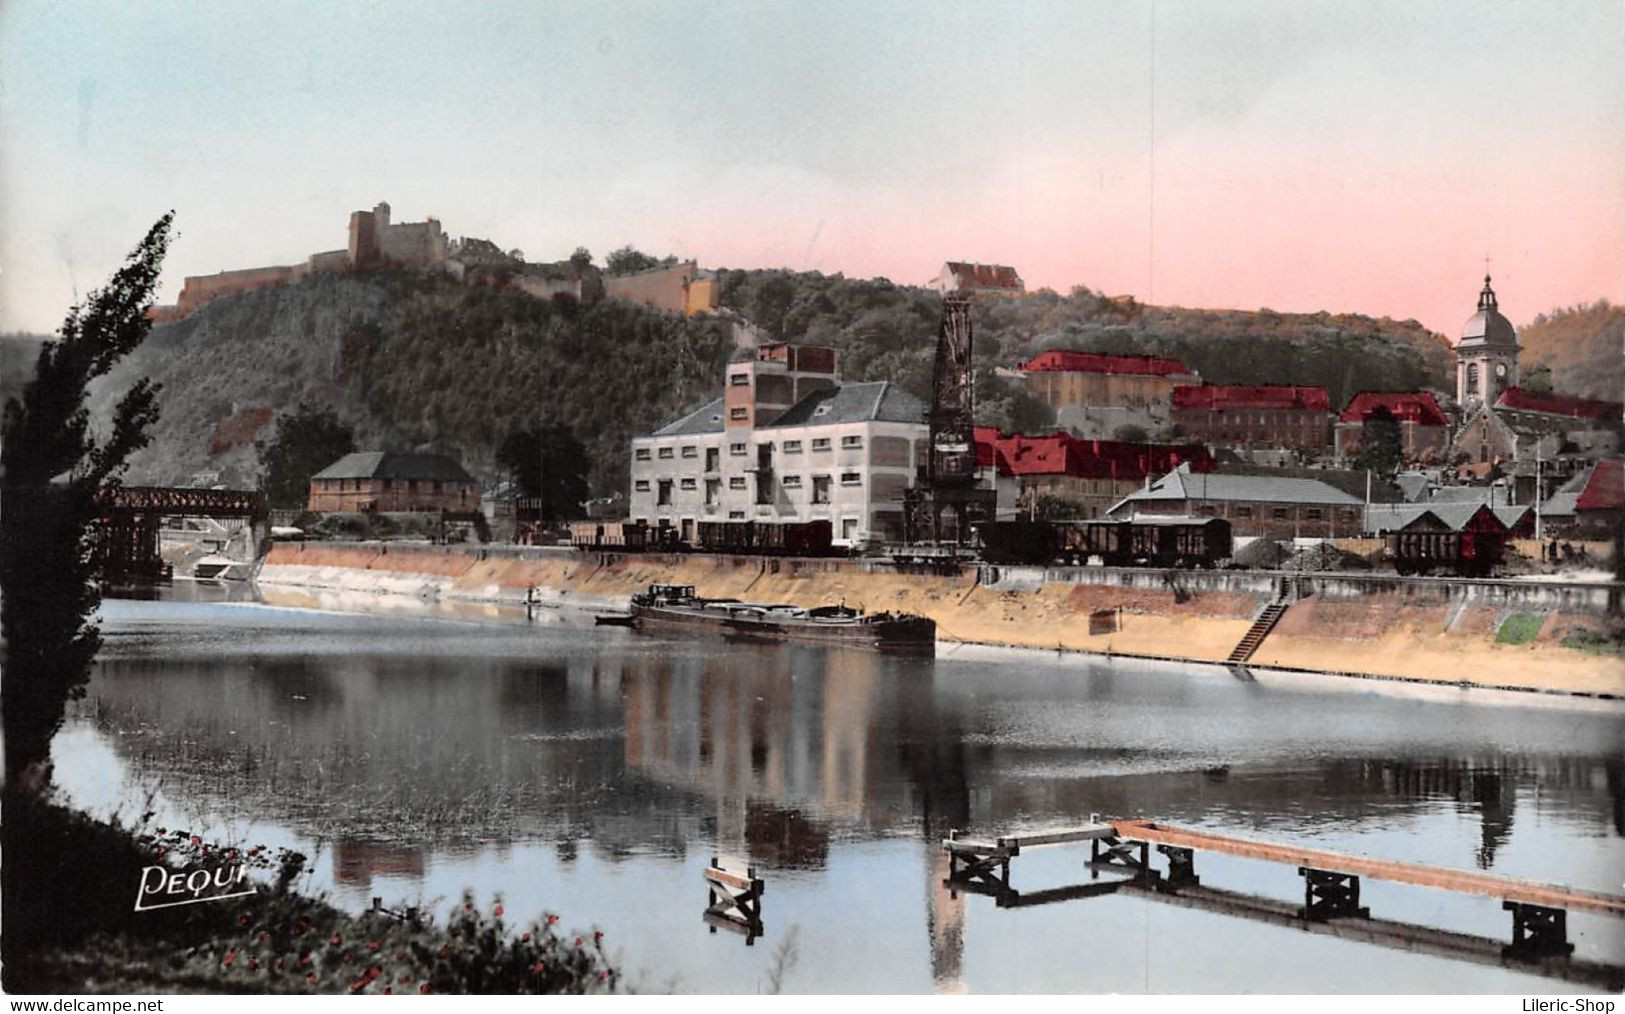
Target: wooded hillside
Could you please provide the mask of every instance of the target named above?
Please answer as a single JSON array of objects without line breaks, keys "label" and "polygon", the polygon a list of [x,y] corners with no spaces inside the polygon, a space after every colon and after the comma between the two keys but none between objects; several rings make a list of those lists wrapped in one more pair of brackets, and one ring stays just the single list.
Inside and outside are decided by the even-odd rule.
[{"label": "wooded hillside", "polygon": [[1590,398],[1618,401],[1625,397],[1625,317],[1625,307],[1612,305],[1605,298],[1592,304],[1554,310],[1536,317],[1534,321],[1519,330],[1519,339],[1524,348],[1522,356],[1525,372],[1537,366],[1550,367],[1554,391]]},{"label": "wooded hillside", "polygon": [[[182,321],[161,325],[109,382],[120,387],[139,372],[164,384],[153,444],[135,458],[132,481],[181,482],[198,471],[218,471],[232,485],[259,481],[254,441],[268,435],[270,419],[303,403],[333,409],[355,430],[357,446],[380,449],[435,448],[454,454],[478,475],[496,476],[495,448],[516,429],[560,424],[571,428],[590,450],[594,495],[625,489],[628,438],[652,430],[718,394],[733,330],[721,317],[688,318],[612,300],[589,306],[463,286],[446,278],[402,273],[313,276],[293,285],[220,298]],[[1347,315],[1188,310],[1110,300],[1081,288],[1066,296],[1044,291],[1016,301],[978,304],[976,314],[980,422],[1012,429],[1041,430],[1052,423],[1046,408],[1026,394],[1022,383],[994,373],[1049,347],[1176,356],[1214,382],[1325,384],[1338,405],[1359,390],[1442,386],[1449,373],[1449,346],[1417,324]],[[768,337],[835,345],[848,380],[891,380],[923,398],[929,395],[941,302],[934,293],[889,282],[780,271],[722,271],[722,303],[754,320]]]}]

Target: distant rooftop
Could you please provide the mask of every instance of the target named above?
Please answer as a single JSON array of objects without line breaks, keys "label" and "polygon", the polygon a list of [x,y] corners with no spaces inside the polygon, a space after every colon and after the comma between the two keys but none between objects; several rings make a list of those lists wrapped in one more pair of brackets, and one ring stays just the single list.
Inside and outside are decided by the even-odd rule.
[{"label": "distant rooftop", "polygon": [[1530,392],[1517,387],[1507,389],[1496,402],[1496,408],[1555,415],[1613,421],[1620,421],[1625,408],[1621,403],[1559,395],[1543,395]]},{"label": "distant rooftop", "polygon": [[1176,360],[1153,356],[1106,354],[1068,350],[1050,350],[1039,354],[1021,364],[1019,370],[1024,373],[1039,372],[1075,372],[1159,376],[1190,376],[1194,375],[1183,363]]},{"label": "distant rooftop", "polygon": [[1182,463],[1177,468],[1126,497],[1111,510],[1115,513],[1121,506],[1158,501],[1268,502],[1340,506],[1359,506],[1363,501],[1327,483],[1313,479],[1250,475],[1193,473],[1189,463]]},{"label": "distant rooftop", "polygon": [[1430,392],[1376,392],[1362,391],[1354,396],[1339,417],[1339,421],[1347,423],[1361,423],[1379,409],[1386,409],[1397,421],[1429,426],[1447,426],[1448,421]]},{"label": "distant rooftop", "polygon": [[[928,408],[923,401],[889,381],[845,383],[812,391],[772,422],[755,428],[759,430],[806,425],[830,425],[855,422],[880,421],[926,424]],[[725,429],[724,399],[717,398],[655,431],[651,436],[662,437],[719,433]]]},{"label": "distant rooftop", "polygon": [[990,289],[1012,290],[1018,292],[1024,291],[1024,284],[1015,268],[1004,265],[946,261],[946,267],[953,275],[961,290]]},{"label": "distant rooftop", "polygon": [[355,479],[374,478],[472,483],[474,479],[455,461],[443,455],[429,453],[364,451],[348,454],[314,475],[312,479]]},{"label": "distant rooftop", "polygon": [[1220,410],[1263,409],[1319,411],[1330,411],[1328,395],[1324,387],[1284,386],[1268,385],[1260,386],[1204,385],[1175,388],[1172,394],[1172,404],[1174,408]]}]

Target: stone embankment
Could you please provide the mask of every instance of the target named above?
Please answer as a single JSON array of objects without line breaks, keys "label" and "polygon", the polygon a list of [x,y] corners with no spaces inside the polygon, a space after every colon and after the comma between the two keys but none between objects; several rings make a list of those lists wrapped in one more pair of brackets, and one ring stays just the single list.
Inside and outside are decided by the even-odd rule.
[{"label": "stone embankment", "polygon": [[382,595],[445,601],[572,606],[592,610],[625,610],[630,595],[656,582],[694,585],[700,595],[812,606],[839,602],[872,611],[887,610],[931,616],[945,641],[1223,663],[1265,605],[1280,600],[1291,606],[1247,664],[1251,666],[1625,698],[1625,656],[1571,645],[1610,628],[1609,611],[1621,595],[1618,585],[1232,571],[1171,571],[1123,568],[900,568],[882,561],[785,559],[704,555],[602,554],[550,549],[314,543],[273,546],[258,579],[263,586],[312,592],[312,604],[342,608]]}]

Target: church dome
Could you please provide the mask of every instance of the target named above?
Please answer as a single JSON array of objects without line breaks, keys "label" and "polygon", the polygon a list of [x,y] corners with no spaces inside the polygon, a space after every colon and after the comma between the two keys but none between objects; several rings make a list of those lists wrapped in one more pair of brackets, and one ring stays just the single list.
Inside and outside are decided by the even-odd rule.
[{"label": "church dome", "polygon": [[1485,284],[1478,301],[1478,310],[1464,325],[1458,345],[1478,345],[1517,348],[1517,337],[1513,325],[1499,312],[1497,298],[1491,286],[1490,276],[1486,275]]}]

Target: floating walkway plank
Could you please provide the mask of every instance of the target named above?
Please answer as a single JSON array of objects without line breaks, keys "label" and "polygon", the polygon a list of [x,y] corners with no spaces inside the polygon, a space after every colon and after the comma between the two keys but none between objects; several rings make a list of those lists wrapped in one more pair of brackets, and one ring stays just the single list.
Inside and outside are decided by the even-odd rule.
[{"label": "floating walkway plank", "polygon": [[1018,854],[1023,848],[1027,848],[1074,843],[1107,838],[1118,835],[1116,827],[1109,823],[1094,823],[1075,828],[1004,836],[998,839],[997,846],[1013,855]]},{"label": "floating walkway plank", "polygon": [[1313,869],[1491,897],[1522,904],[1575,911],[1584,911],[1625,918],[1625,898],[1599,893],[1499,876],[1355,856],[1335,852],[1269,843],[1160,824],[1149,820],[1120,820],[1112,823],[1116,836],[1126,840],[1222,853]]},{"label": "floating walkway plank", "polygon": [[1625,968],[1591,961],[1577,961],[1566,958],[1521,957],[1499,940],[1377,918],[1341,918],[1322,921],[1305,920],[1296,905],[1254,895],[1194,886],[1172,892],[1127,881],[1110,886],[1121,892],[1165,904],[1201,910],[1409,952],[1420,953],[1572,981],[1615,992],[1625,987]]}]

